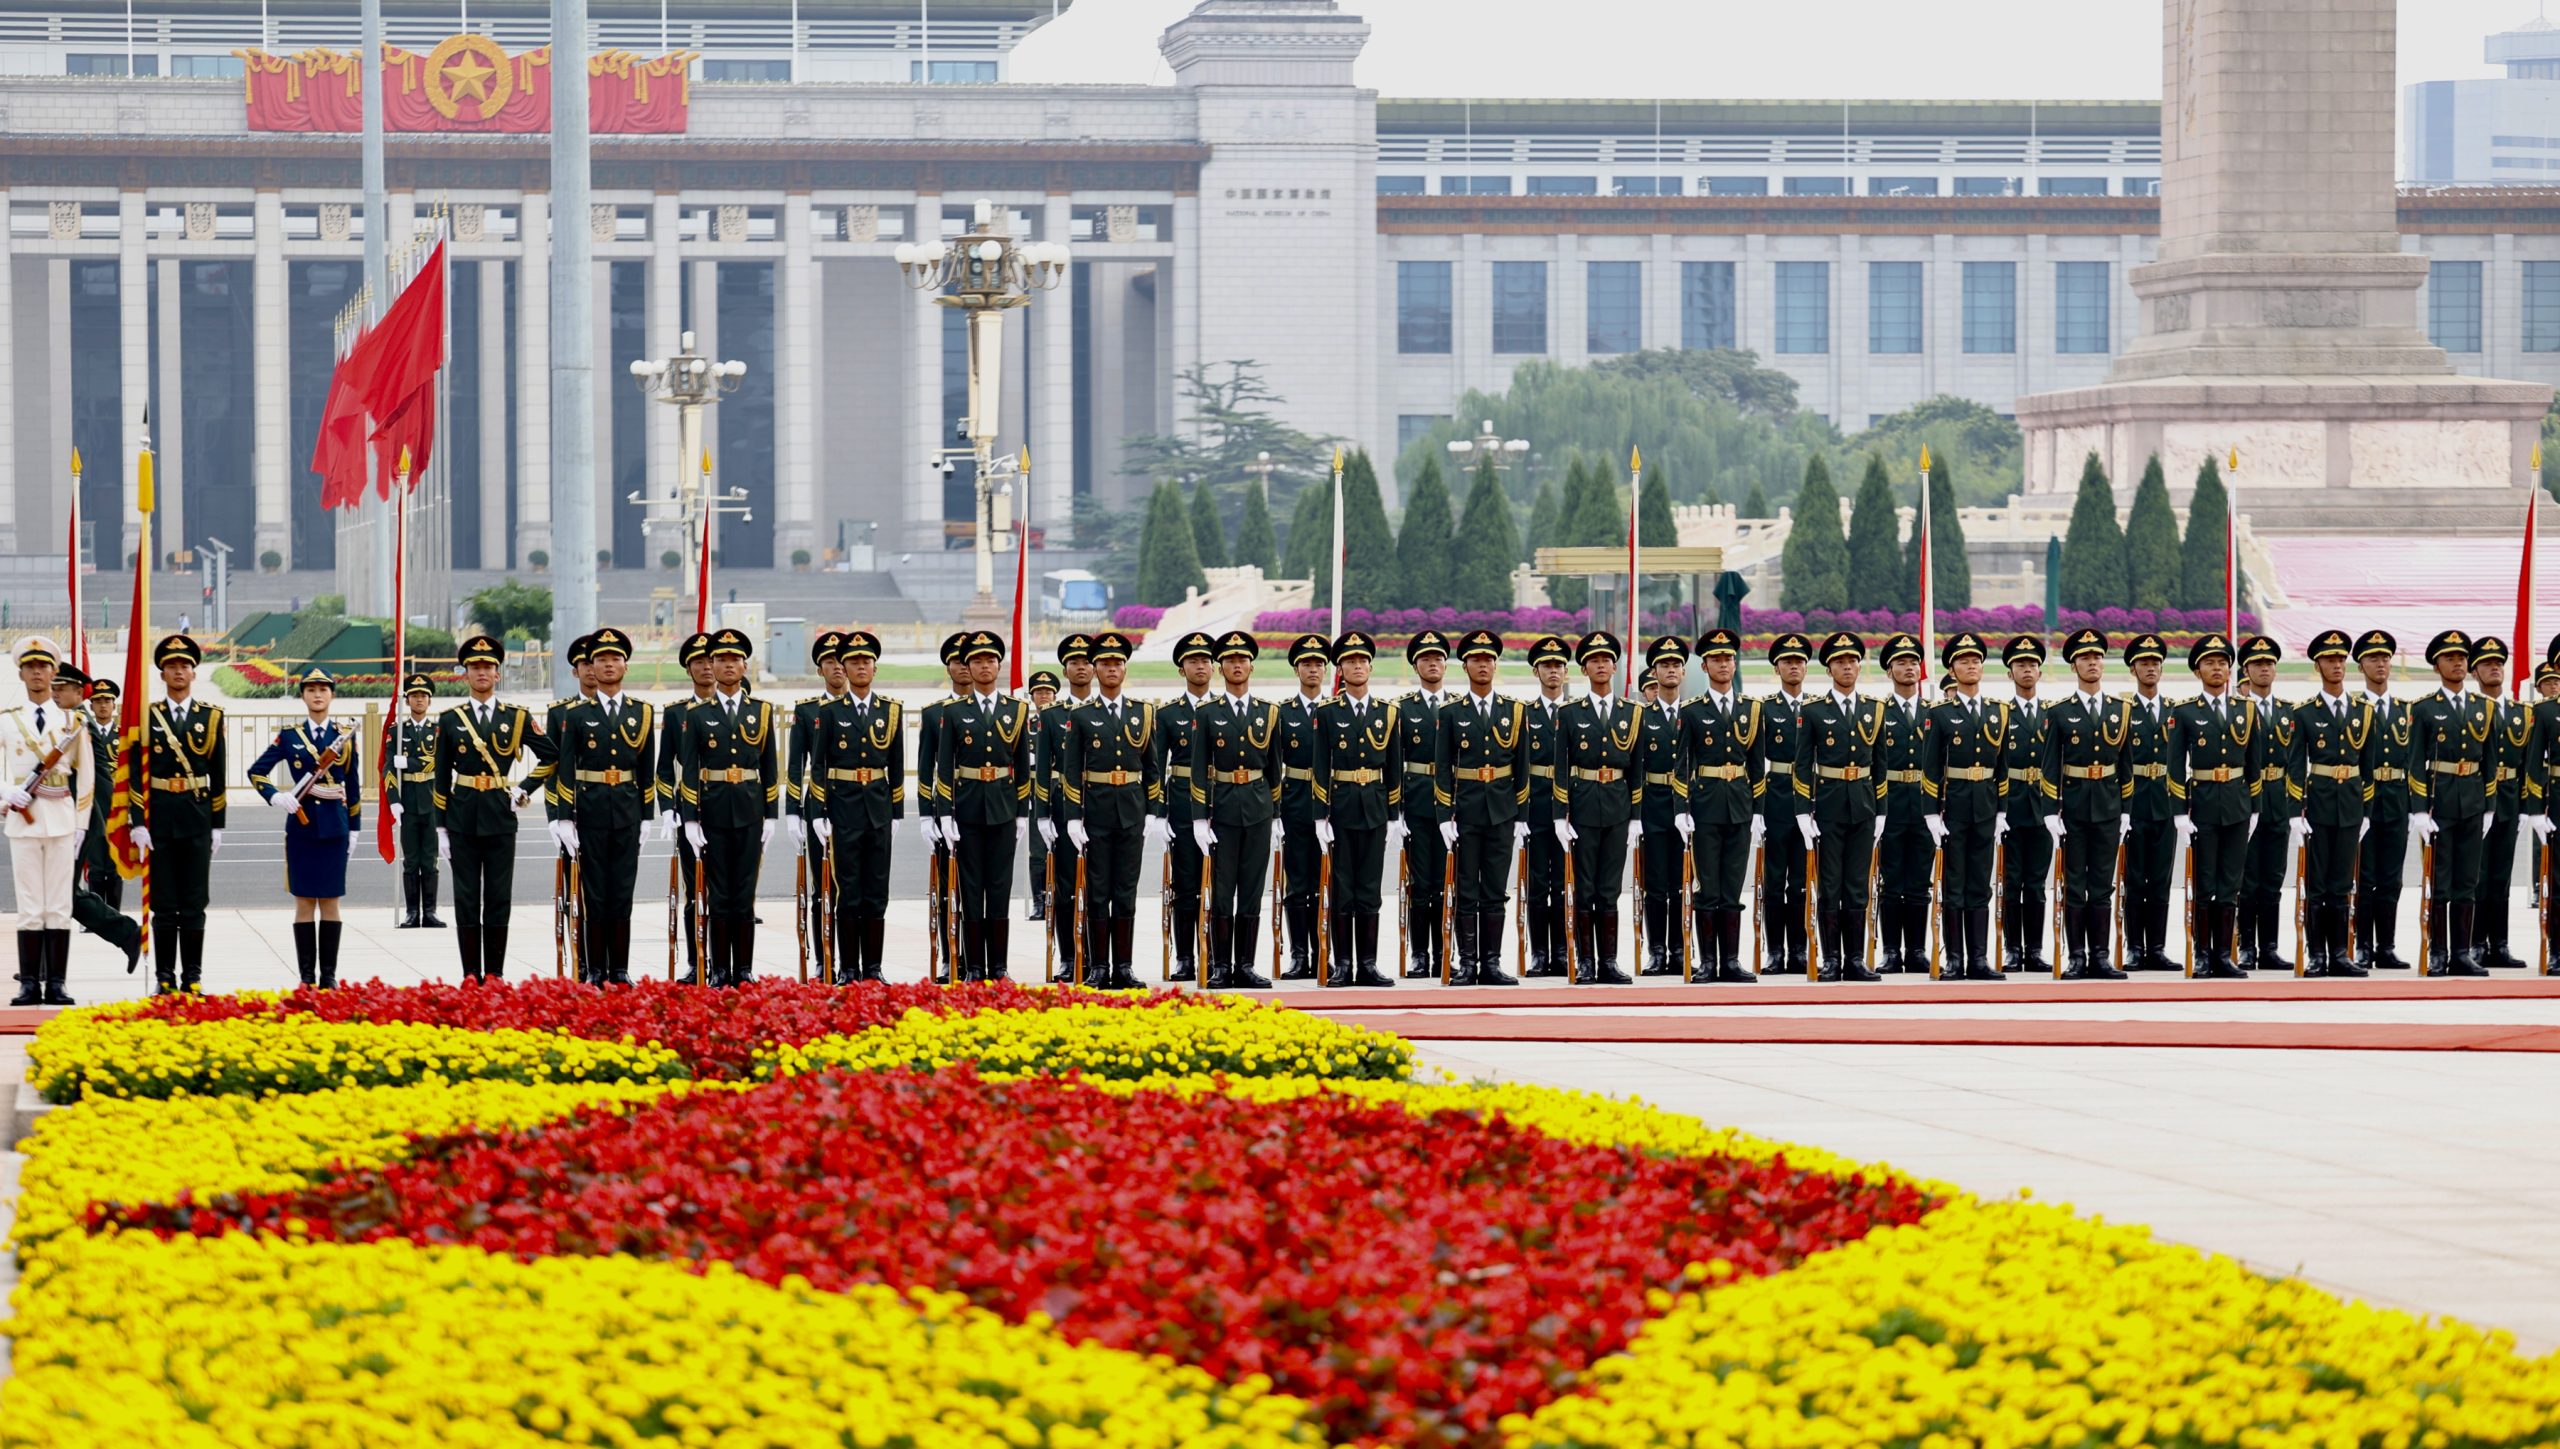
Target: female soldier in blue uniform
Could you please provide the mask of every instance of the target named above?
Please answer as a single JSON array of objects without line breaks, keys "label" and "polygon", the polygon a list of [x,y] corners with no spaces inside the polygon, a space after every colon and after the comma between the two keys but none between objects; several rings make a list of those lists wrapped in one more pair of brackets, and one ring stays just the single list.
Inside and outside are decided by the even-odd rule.
[{"label": "female soldier in blue uniform", "polygon": [[[335,682],[315,664],[302,675],[299,690],[309,718],[282,730],[248,768],[249,780],[268,803],[292,812],[284,828],[288,887],[295,900],[294,932],[301,983],[334,988],[342,927],[338,904],[344,894],[348,858],[360,826],[361,806],[356,727],[329,718]],[[280,788],[271,777],[278,765],[286,767],[286,780]]]}]

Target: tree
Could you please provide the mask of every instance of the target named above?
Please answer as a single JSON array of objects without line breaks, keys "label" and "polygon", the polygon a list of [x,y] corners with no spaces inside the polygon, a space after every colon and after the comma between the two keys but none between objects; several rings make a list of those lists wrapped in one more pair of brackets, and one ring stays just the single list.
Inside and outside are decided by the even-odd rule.
[{"label": "tree", "polygon": [[1797,407],[1797,384],[1790,374],[1758,366],[1756,352],[1732,349],[1651,349],[1611,357],[1594,365],[1593,371],[1640,379],[1665,378],[1675,381],[1697,398],[1727,401],[1746,413],[1781,420]]},{"label": "tree", "polygon": [[2133,608],[2154,610],[2179,607],[2181,602],[2183,563],[2177,522],[2160,460],[2155,453],[2148,461],[2134,499],[2125,530],[2129,599]]},{"label": "tree", "polygon": [[2066,533],[2060,567],[2059,592],[2063,608],[2084,611],[2126,607],[2130,599],[2125,537],[2116,519],[2112,487],[2095,451],[2088,453]]},{"label": "tree", "polygon": [[1680,541],[1665,469],[1656,468],[1648,471],[1645,476],[1639,500],[1637,529],[1640,543],[1645,548],[1676,547]]},{"label": "tree", "polygon": [[1891,468],[1913,467],[1924,445],[1935,459],[1959,456],[1966,458],[1973,482],[1960,489],[1960,502],[1983,506],[1996,504],[2018,490],[2023,476],[2023,433],[2016,423],[1973,400],[1941,395],[1880,419],[1847,441],[1851,450],[1880,452]]},{"label": "tree", "polygon": [[2217,459],[2208,455],[2199,471],[2190,503],[2182,553],[2181,607],[2193,610],[2220,609],[2224,604],[2229,502]]},{"label": "tree", "polygon": [[[1537,547],[1555,545],[1560,538],[1562,529],[1562,506],[1555,480],[1550,478],[1540,484],[1530,515],[1523,541],[1524,548],[1522,562],[1530,562]],[[1425,459],[1426,466],[1436,466],[1436,460]]]},{"label": "tree", "polygon": [[1453,553],[1448,604],[1460,610],[1496,610],[1509,608],[1512,600],[1511,574],[1520,557],[1520,544],[1510,502],[1489,460],[1479,465],[1462,516]]},{"label": "tree", "polygon": [[1245,487],[1241,516],[1230,554],[1234,566],[1259,566],[1267,577],[1277,577],[1278,550],[1272,521],[1263,488],[1257,484]]},{"label": "tree", "polygon": [[551,626],[554,606],[553,591],[511,579],[471,593],[466,600],[467,616],[482,630],[503,640],[515,633],[534,637]]},{"label": "tree", "polygon": [[1285,544],[1281,576],[1292,580],[1317,578],[1330,546],[1329,489],[1308,487],[1299,490]]},{"label": "tree", "polygon": [[1742,504],[1738,516],[1743,518],[1762,519],[1773,517],[1775,511],[1762,484],[1755,480]]},{"label": "tree", "polygon": [[1910,572],[1903,562],[1897,506],[1883,456],[1871,452],[1853,505],[1847,539],[1847,592],[1851,609],[1873,610],[1899,607]]},{"label": "tree", "polygon": [[1397,584],[1388,597],[1408,608],[1434,608],[1445,604],[1449,597],[1455,530],[1450,498],[1437,460],[1427,460],[1407,493],[1405,510],[1397,542]]},{"label": "tree", "polygon": [[[1568,469],[1563,498],[1558,544],[1576,547],[1623,545],[1627,515],[1605,465],[1593,465],[1577,457]],[[1586,609],[1589,602],[1589,580],[1579,577],[1556,577],[1549,582],[1550,598],[1556,607],[1568,610]]]},{"label": "tree", "polygon": [[1277,410],[1286,401],[1266,384],[1256,360],[1196,364],[1178,374],[1177,388],[1188,409],[1182,428],[1173,434],[1138,434],[1124,439],[1124,474],[1160,477],[1192,476],[1216,481],[1239,481],[1249,476],[1245,468],[1267,452],[1283,479],[1313,479],[1329,472],[1332,439],[1313,437],[1279,420]]},{"label": "tree", "polygon": [[1847,606],[1848,547],[1841,528],[1840,500],[1827,466],[1818,454],[1807,461],[1804,480],[1794,506],[1792,527],[1783,550],[1784,608],[1793,611],[1840,611]]},{"label": "tree", "polygon": [[[1939,608],[1956,609],[1972,607],[1969,559],[1946,454],[1933,454],[1930,472],[1930,528],[1932,571],[1935,582],[1934,604]],[[1911,537],[1906,540],[1898,571],[1899,588],[1916,606],[1918,598],[1918,534],[1916,517]]]},{"label": "tree", "polygon": [[1227,566],[1227,549],[1216,501],[1208,481],[1204,477],[1195,484],[1189,504],[1189,520],[1193,531],[1198,560],[1203,569]]},{"label": "tree", "polygon": [[[1397,596],[1395,534],[1385,515],[1377,477],[1365,449],[1348,456],[1342,474],[1343,550],[1347,558],[1343,594],[1345,605],[1374,607]],[[1317,538],[1312,552],[1316,602],[1329,603],[1332,585],[1333,529],[1330,476],[1325,481],[1306,490],[1319,498],[1313,510],[1313,525]]]},{"label": "tree", "polygon": [[1199,562],[1196,541],[1178,486],[1169,480],[1160,482],[1150,500],[1140,542],[1136,588],[1138,604],[1167,608],[1184,600],[1190,588],[1206,588],[1206,580]]}]

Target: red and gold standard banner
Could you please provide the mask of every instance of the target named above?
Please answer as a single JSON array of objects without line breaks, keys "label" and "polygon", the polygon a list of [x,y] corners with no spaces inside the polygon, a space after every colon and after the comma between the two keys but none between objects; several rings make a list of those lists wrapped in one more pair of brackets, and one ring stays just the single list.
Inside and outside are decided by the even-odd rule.
[{"label": "red and gold standard banner", "polygon": [[[552,56],[548,45],[511,56],[487,36],[464,34],[450,37],[425,54],[387,43],[383,48],[384,124],[390,132],[539,133],[549,130]],[[282,57],[254,48],[234,52],[244,60],[247,122],[252,131],[355,132],[362,128],[358,53],[317,48]],[[598,134],[682,134],[686,128],[689,99],[688,67],[699,52],[677,51],[651,60],[625,50],[605,50],[588,59],[590,128]]]}]

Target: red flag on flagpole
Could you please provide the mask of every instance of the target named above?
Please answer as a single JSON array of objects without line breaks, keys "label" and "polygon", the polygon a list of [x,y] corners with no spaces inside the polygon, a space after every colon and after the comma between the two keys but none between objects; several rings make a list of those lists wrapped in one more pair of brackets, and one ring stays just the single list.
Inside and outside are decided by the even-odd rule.
[{"label": "red flag on flagpole", "polygon": [[66,553],[70,630],[66,645],[69,663],[86,674],[90,663],[86,639],[80,551],[81,541],[81,501],[82,457],[75,446],[71,455],[71,482]]},{"label": "red flag on flagpole", "polygon": [[702,455],[701,476],[701,517],[697,520],[698,536],[696,633],[707,631],[712,589],[712,523],[714,504],[710,489],[712,465],[707,447]]},{"label": "red flag on flagpole", "polygon": [[404,448],[395,462],[393,501],[394,525],[392,640],[389,656],[392,707],[386,713],[382,738],[378,743],[377,845],[381,860],[392,863],[397,855],[397,832],[390,803],[399,798],[397,777],[391,763],[390,742],[404,698],[402,691],[405,668],[405,529],[414,460]]},{"label": "red flag on flagpole", "polygon": [[1027,567],[1030,539],[1030,472],[1028,451],[1026,446],[1019,454],[1018,477],[1021,505],[1016,521],[1016,542],[1017,564],[1008,656],[1009,690],[1019,695],[1025,688],[1025,655],[1028,642],[1027,585]]},{"label": "red flag on flagpole", "polygon": [[1624,638],[1622,646],[1628,665],[1621,671],[1624,679],[1623,695],[1632,698],[1640,692],[1639,671],[1634,662],[1639,658],[1640,603],[1640,536],[1641,446],[1631,449],[1627,547],[1628,564]]},{"label": "red flag on flagpole", "polygon": [[410,455],[413,475],[427,469],[434,440],[434,381],[445,360],[445,249],[441,241],[365,340],[369,358],[361,378],[360,402],[375,421],[372,436],[380,460],[379,487],[384,497],[390,497],[395,456],[405,447]]},{"label": "red flag on flagpole", "polygon": [[2526,665],[2534,639],[2534,584],[2538,501],[2542,490],[2540,483],[2540,449],[2537,443],[2533,456],[2533,480],[2529,488],[2523,531],[2517,592],[2515,632],[2510,651],[2511,664],[2506,683],[2511,696],[2520,699],[2527,696],[2534,670]]},{"label": "red flag on flagpole", "polygon": [[147,408],[144,417],[145,430],[137,460],[137,503],[140,521],[122,691],[119,708],[117,757],[108,838],[119,876],[139,880],[143,944],[147,947],[152,916],[150,883],[145,857],[133,831],[147,826],[148,771],[145,732],[148,709],[146,662],[150,653],[147,561],[152,557],[151,525],[155,502],[154,457],[149,445]]}]

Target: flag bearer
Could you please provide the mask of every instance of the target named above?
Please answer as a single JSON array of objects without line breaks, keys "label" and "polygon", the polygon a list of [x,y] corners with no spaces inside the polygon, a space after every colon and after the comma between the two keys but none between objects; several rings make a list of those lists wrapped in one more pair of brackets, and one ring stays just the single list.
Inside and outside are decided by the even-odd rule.
[{"label": "flag bearer", "polygon": [[1054,706],[1039,709],[1032,730],[1031,764],[1034,781],[1033,813],[1038,829],[1031,842],[1047,856],[1061,889],[1047,905],[1046,918],[1054,937],[1057,960],[1073,965],[1080,907],[1074,888],[1080,852],[1065,831],[1069,816],[1065,782],[1059,771],[1075,711],[1094,700],[1092,637],[1080,632],[1063,636],[1056,649],[1066,688],[1055,697]]},{"label": "flag bearer", "polygon": [[2054,850],[2064,830],[2059,813],[2059,781],[2049,768],[2051,719],[2038,697],[2047,648],[2041,635],[2019,634],[2008,641],[2002,654],[2016,693],[2006,758],[2009,786],[2003,809],[2006,846],[2002,889],[2002,955],[2006,969],[2049,975],[2052,965],[2040,956]]},{"label": "flag bearer", "polygon": [[1820,650],[1831,687],[1806,705],[1798,754],[1798,773],[1811,775],[1812,800],[1798,823],[1816,857],[1817,979],[1827,982],[1873,982],[1882,979],[1864,962],[1869,881],[1878,805],[1875,752],[1882,735],[1887,708],[1883,700],[1861,700],[1855,691],[1866,648],[1857,635],[1843,631],[1826,636]]},{"label": "flag bearer", "polygon": [[1282,903],[1288,954],[1286,967],[1275,972],[1277,980],[1314,980],[1316,975],[1314,960],[1321,850],[1314,828],[1322,813],[1315,790],[1316,716],[1323,699],[1322,690],[1330,663],[1330,640],[1322,634],[1304,634],[1292,642],[1288,659],[1301,685],[1297,694],[1281,706],[1279,731],[1275,743],[1282,769],[1282,790],[1275,827],[1280,833],[1279,855],[1282,872]]},{"label": "flag bearer", "polygon": [[[56,705],[89,729],[89,751],[95,766],[89,820],[75,865],[72,912],[74,925],[116,947],[125,955],[127,972],[137,969],[142,942],[141,923],[120,913],[122,883],[107,836],[114,792],[115,727],[112,706],[93,707],[90,702],[95,683],[76,667],[64,661],[58,668],[52,696]],[[104,697],[112,702],[118,691],[110,684]]]},{"label": "flag bearer", "polygon": [[2470,665],[2480,695],[2489,703],[2492,719],[2490,787],[2492,821],[2484,838],[2482,886],[2475,919],[2479,964],[2495,969],[2520,968],[2524,963],[2511,952],[2509,922],[2517,847],[2523,817],[2535,806],[2525,795],[2526,763],[2533,749],[2531,706],[2505,697],[2509,652],[2503,641],[2490,636],[2481,636]]},{"label": "flag bearer", "polygon": [[405,912],[398,925],[403,928],[442,928],[446,925],[436,914],[439,881],[436,831],[442,820],[434,802],[434,748],[439,726],[430,713],[434,688],[427,674],[410,674],[403,687],[407,714],[394,722],[390,735],[392,795],[387,804],[398,827]]},{"label": "flag bearer", "polygon": [[1875,831],[1877,897],[1873,904],[1880,938],[1879,973],[1926,973],[1935,847],[1926,823],[1933,807],[1923,767],[1924,729],[1930,706],[1920,690],[1926,656],[1916,635],[1897,632],[1888,636],[1878,654],[1893,689],[1874,753],[1880,786],[1880,816]]},{"label": "flag bearer", "polygon": [[2424,808],[2412,765],[2413,705],[2391,697],[2390,678],[2397,647],[2393,635],[2380,629],[2364,631],[2355,642],[2355,661],[2363,682],[2363,699],[2372,712],[2378,750],[2367,776],[2369,786],[2355,891],[2355,932],[2364,966],[2371,969],[2407,969],[2409,963],[2395,953],[2397,918],[2414,812]]}]

